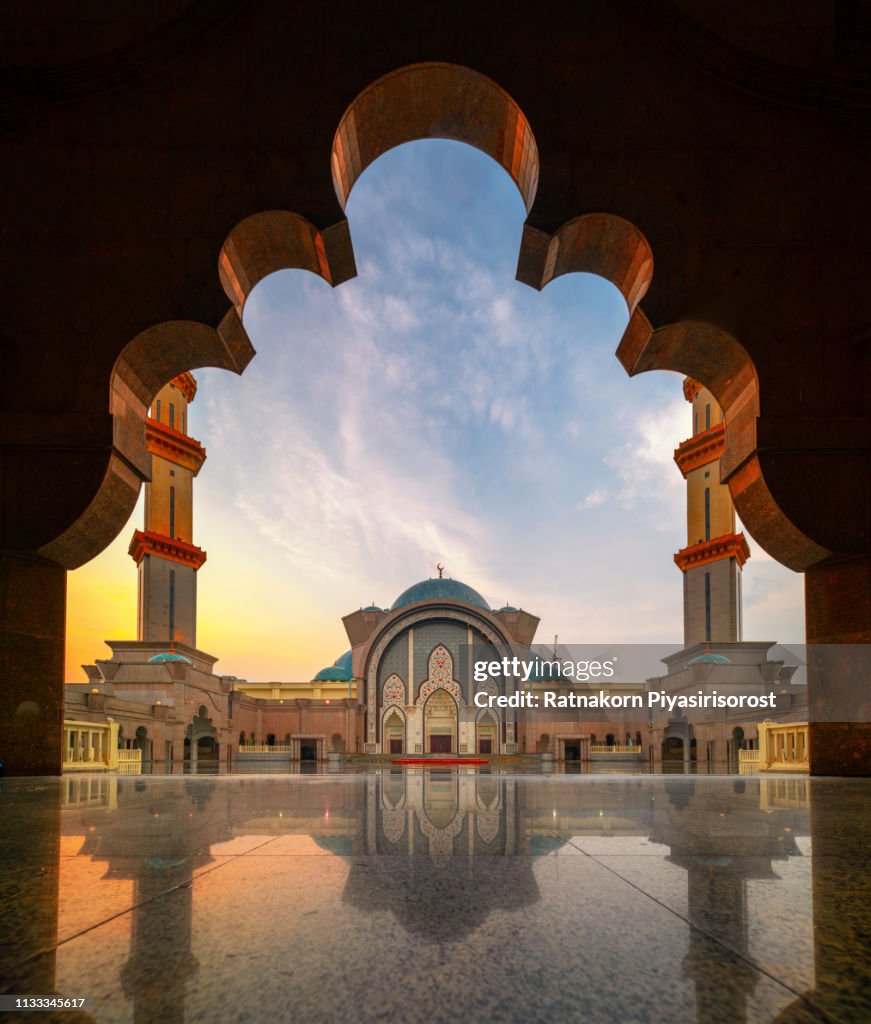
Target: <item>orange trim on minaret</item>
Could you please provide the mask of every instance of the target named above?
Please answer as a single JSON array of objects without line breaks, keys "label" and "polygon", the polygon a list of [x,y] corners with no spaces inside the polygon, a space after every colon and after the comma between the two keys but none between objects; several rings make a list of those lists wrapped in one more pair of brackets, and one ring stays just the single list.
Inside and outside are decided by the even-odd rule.
[{"label": "orange trim on minaret", "polygon": [[742,567],[750,556],[749,546],[743,533],[722,536],[684,548],[674,555],[675,564],[684,572],[694,567],[733,557],[737,560],[739,567]]},{"label": "orange trim on minaret", "polygon": [[188,403],[193,402],[197,391],[197,384],[195,379],[190,372],[185,372],[174,378],[170,383],[183,393]]},{"label": "orange trim on minaret", "polygon": [[146,440],[148,449],[151,453],[190,470],[196,475],[206,459],[206,450],[198,441],[149,417],[146,420]]},{"label": "orange trim on minaret", "polygon": [[702,385],[697,381],[688,377],[683,382],[683,390],[686,401],[692,402],[695,397],[700,391],[702,389]]},{"label": "orange trim on minaret", "polygon": [[725,446],[725,424],[721,422],[682,442],[674,452],[674,459],[685,478],[693,470],[715,461],[721,456]]},{"label": "orange trim on minaret", "polygon": [[138,566],[145,554],[153,554],[180,564],[190,566],[198,570],[206,560],[207,556],[204,550],[192,544],[148,531],[136,530],[129,548],[129,552]]}]

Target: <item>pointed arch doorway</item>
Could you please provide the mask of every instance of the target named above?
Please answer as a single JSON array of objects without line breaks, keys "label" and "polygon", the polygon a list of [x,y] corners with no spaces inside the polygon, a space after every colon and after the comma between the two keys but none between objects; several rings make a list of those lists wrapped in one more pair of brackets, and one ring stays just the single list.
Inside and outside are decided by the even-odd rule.
[{"label": "pointed arch doorway", "polygon": [[455,700],[445,689],[438,687],[428,699],[424,711],[425,751],[434,754],[449,754],[457,752],[458,710]]}]

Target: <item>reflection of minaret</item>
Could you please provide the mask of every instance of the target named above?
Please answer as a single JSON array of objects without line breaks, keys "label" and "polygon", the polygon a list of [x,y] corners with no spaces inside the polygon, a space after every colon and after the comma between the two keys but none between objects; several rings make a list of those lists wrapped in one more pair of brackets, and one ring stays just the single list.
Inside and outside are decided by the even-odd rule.
[{"label": "reflection of minaret", "polygon": [[[163,865],[143,860],[135,886],[130,957],[122,969],[121,978],[125,994],[133,1003],[133,1024],[149,1024],[154,1021],[182,1024],[185,1018],[185,990],[187,981],[198,971],[198,962],[191,951],[193,895],[191,864],[187,860],[180,864]],[[159,955],[159,970],[155,958]]]},{"label": "reflection of minaret", "polygon": [[686,646],[701,642],[733,642],[742,640],[741,607],[741,569],[749,555],[749,548],[743,533],[737,533],[734,506],[727,486],[720,483],[719,462],[725,443],[725,428],[721,410],[711,393],[697,382],[689,378],[684,381],[684,393],[693,410],[693,434],[675,450],[675,460],[687,482],[687,546],[675,554],[675,562],[684,574],[684,642]]},{"label": "reflection of minaret", "polygon": [[192,543],[192,481],[207,457],[204,448],[187,434],[187,410],[196,393],[196,382],[191,374],[185,373],[163,387],[156,397],[146,427],[148,448],[152,456],[151,482],[146,485],[145,529],[135,531],[129,551],[139,568],[138,624],[137,639],[141,641],[179,642],[196,647],[196,573],[206,559],[206,553]]},{"label": "reflection of minaret", "polygon": [[[673,857],[669,860],[686,868],[688,885],[688,915],[691,922],[716,922],[716,937],[699,927],[690,928],[690,947],[682,965],[695,982],[697,1021],[709,1020],[712,1008],[716,1007],[719,1019],[736,1023],[747,1020],[747,998],[755,986],[759,973],[749,960],[746,905],[745,879],[730,858]],[[730,951],[738,955],[729,956]]]}]

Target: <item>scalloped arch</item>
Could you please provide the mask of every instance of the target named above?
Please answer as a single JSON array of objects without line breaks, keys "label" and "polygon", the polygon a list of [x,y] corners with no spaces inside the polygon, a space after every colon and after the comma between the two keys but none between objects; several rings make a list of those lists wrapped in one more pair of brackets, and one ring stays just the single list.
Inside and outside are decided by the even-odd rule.
[{"label": "scalloped arch", "polygon": [[111,373],[109,409],[112,419],[112,448],[107,451],[105,472],[97,492],[68,528],[39,550],[39,554],[72,569],[81,566],[105,549],[123,529],[134,509],[143,481],[150,477],[150,461],[145,438],[145,422],[149,405],[161,387],[182,373],[204,366],[214,366],[241,374],[255,352],[235,311],[231,309],[217,328],[193,321],[170,321],[147,328],[131,340],[121,352]]},{"label": "scalloped arch", "polygon": [[467,67],[441,62],[428,62],[400,68],[376,80],[354,99],[340,121],[332,146],[331,167],[335,191],[343,209],[356,182],[367,167],[382,154],[403,143],[428,138],[449,139],[466,143],[489,155],[505,169],[517,186],[528,212],[533,204],[539,180],[539,155],[532,129],[517,103],[499,86],[488,77]]},{"label": "scalloped arch", "polygon": [[653,256],[651,248],[643,233],[631,222],[617,215],[601,212],[582,215],[567,222],[551,235],[527,224],[524,228],[517,274],[518,280],[540,290],[557,277],[570,273],[583,272],[596,274],[608,280],[619,289],[632,315],[649,288],[653,277]]},{"label": "scalloped arch", "polygon": [[630,376],[655,369],[680,372],[702,383],[713,395],[722,408],[725,422],[725,451],[720,461],[722,482],[727,483],[738,514],[751,536],[774,558],[795,571],[803,571],[833,554],[803,532],[777,502],[766,479],[764,454],[757,449],[757,429],[760,410],[758,375],[749,354],[734,336],[713,325],[697,321],[682,321],[654,330],[639,308],[633,315],[618,347],[617,356]]}]

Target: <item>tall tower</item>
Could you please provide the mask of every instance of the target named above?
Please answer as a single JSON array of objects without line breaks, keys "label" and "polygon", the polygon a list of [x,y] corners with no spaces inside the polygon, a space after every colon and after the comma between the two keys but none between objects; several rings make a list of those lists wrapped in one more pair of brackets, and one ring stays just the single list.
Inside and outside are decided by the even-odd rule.
[{"label": "tall tower", "polygon": [[145,528],[135,532],[128,551],[137,563],[139,573],[137,638],[141,641],[177,642],[196,647],[196,573],[206,559],[206,552],[192,543],[193,480],[206,458],[205,449],[187,433],[188,406],[196,394],[196,383],[191,373],[184,373],[164,386],[155,398],[146,426],[147,445],[152,456],[152,476],[145,489]]},{"label": "tall tower", "polygon": [[719,460],[725,444],[725,428],[721,409],[710,392],[699,383],[689,378],[684,381],[684,396],[692,404],[693,434],[675,450],[674,458],[687,483],[687,546],[673,556],[684,577],[684,645],[688,646],[701,642],[736,642],[742,639],[741,574],[750,551],[743,533],[736,533],[735,509],[727,486],[720,482]]}]

